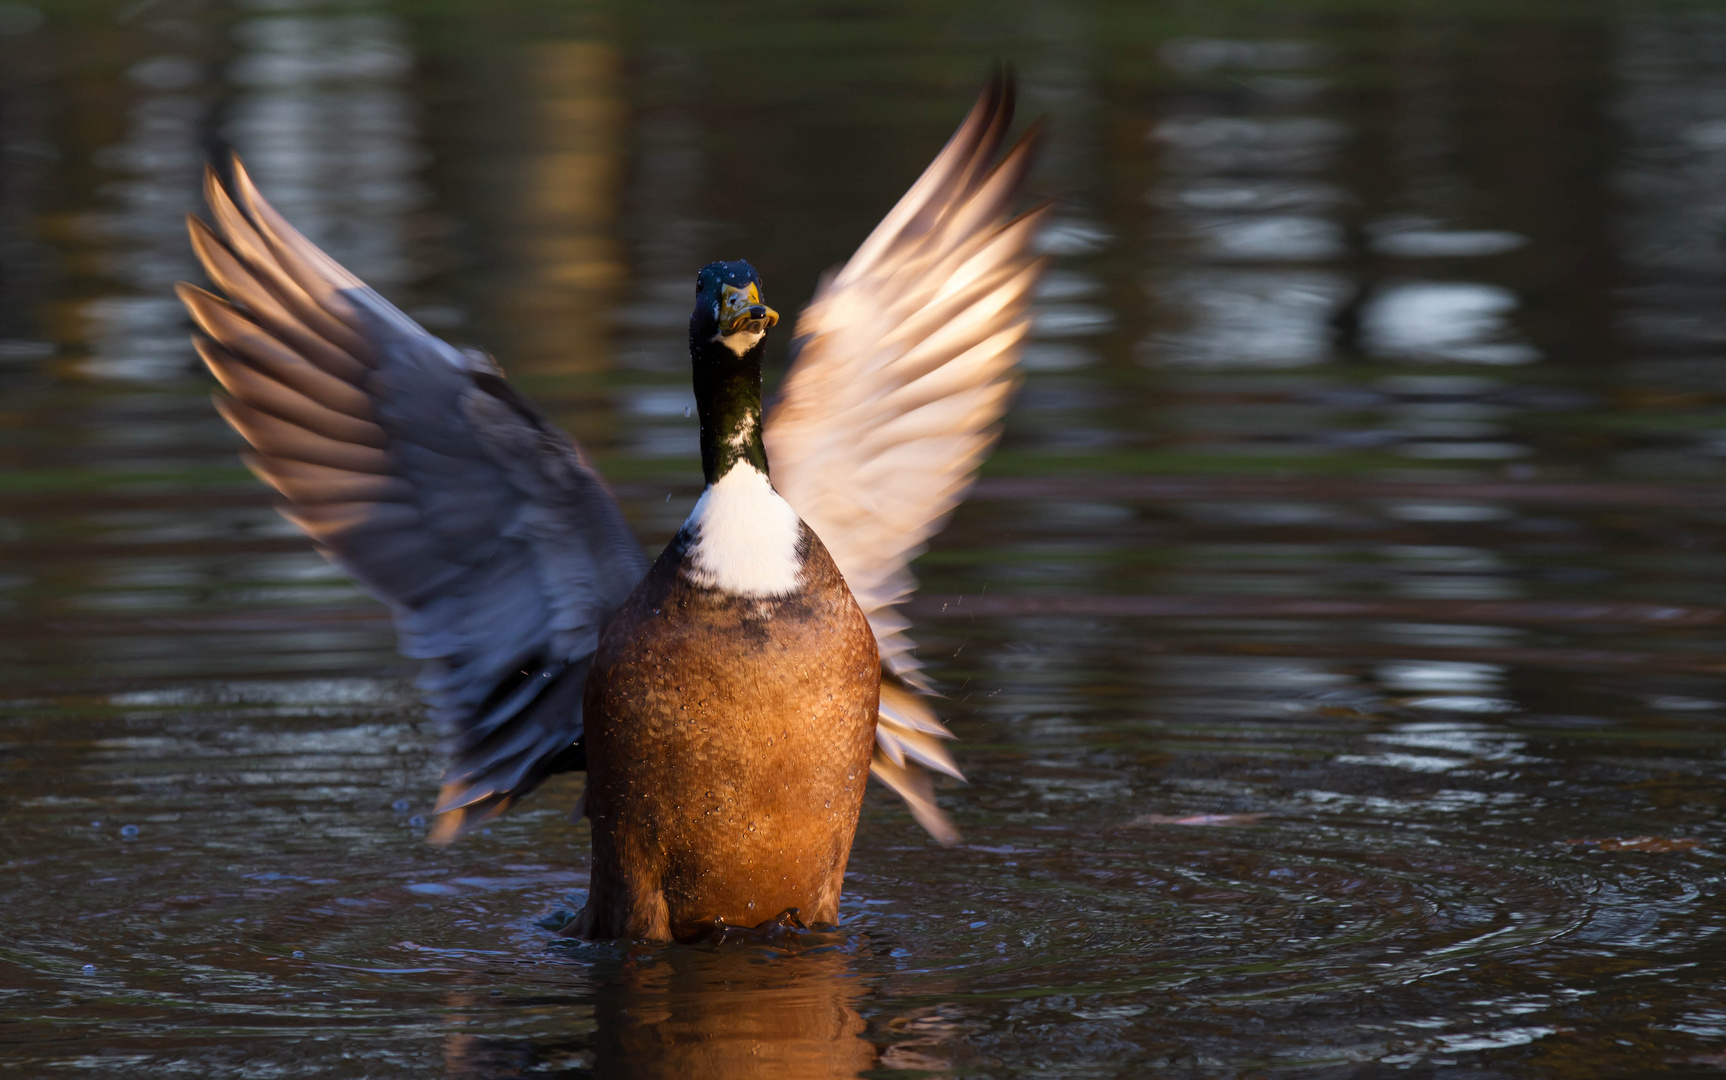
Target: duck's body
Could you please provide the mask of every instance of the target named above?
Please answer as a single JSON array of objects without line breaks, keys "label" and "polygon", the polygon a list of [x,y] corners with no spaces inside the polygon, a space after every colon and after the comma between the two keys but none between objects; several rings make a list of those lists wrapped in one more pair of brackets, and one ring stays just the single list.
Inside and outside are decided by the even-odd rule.
[{"label": "duck's body", "polygon": [[585,695],[588,780],[586,807],[594,837],[592,889],[576,930],[587,937],[689,938],[720,926],[752,926],[783,916],[799,922],[834,923],[875,739],[881,670],[874,633],[825,546],[770,483],[761,427],[761,365],[767,331],[779,317],[760,301],[760,278],[749,262],[713,263],[699,272],[689,338],[706,486],[689,518],[603,631]]},{"label": "duck's body", "polygon": [[592,885],[577,930],[587,937],[687,938],[719,925],[753,926],[786,913],[805,923],[835,923],[845,870],[869,771],[877,713],[880,667],[874,635],[823,544],[804,526],[798,586],[783,596],[748,596],[701,584],[689,528],[666,549],[602,635],[586,692],[588,775],[586,812],[593,829]]},{"label": "duck's body", "polygon": [[962,497],[1006,406],[1039,262],[1029,250],[1041,212],[1007,217],[1031,158],[1027,141],[998,158],[1012,110],[1009,86],[996,79],[943,152],[804,312],[780,403],[764,415],[760,391],[764,340],[779,316],[760,302],[760,278],[747,262],[711,263],[698,274],[689,340],[706,488],[689,519],[651,568],[594,466],[479,354],[455,349],[428,333],[292,229],[235,165],[236,201],[211,172],[205,186],[221,232],[191,220],[193,246],[226,299],[183,284],[179,292],[204,335],[196,346],[225,389],[216,405],[253,448],[246,462],[284,497],[283,511],[334,560],[392,606],[406,654],[429,661],[421,685],[454,759],[440,794],[434,838],[446,841],[502,812],[553,772],[586,767],[585,815],[593,822],[592,892],[574,930],[586,937],[684,938],[727,926],[834,923],[867,776],[873,774],[903,797],[919,822],[944,843],[957,835],[936,806],[926,768],[960,776],[941,740],[951,737],[913,691],[926,690],[895,609],[915,588],[906,566]]}]

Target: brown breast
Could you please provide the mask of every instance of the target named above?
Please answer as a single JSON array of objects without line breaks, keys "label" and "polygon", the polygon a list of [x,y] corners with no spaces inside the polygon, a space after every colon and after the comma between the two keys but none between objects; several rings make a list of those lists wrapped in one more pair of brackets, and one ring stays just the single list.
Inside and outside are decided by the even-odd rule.
[{"label": "brown breast", "polygon": [[754,925],[795,907],[806,924],[835,922],[844,871],[868,775],[879,690],[879,665],[874,636],[823,545],[806,529],[802,591],[780,599],[754,600],[696,587],[678,570],[686,555],[676,541],[666,550],[604,633],[587,685],[585,704],[588,770],[587,814],[593,820],[594,864],[589,903],[578,926],[585,936],[666,939],[699,933],[715,924]]}]

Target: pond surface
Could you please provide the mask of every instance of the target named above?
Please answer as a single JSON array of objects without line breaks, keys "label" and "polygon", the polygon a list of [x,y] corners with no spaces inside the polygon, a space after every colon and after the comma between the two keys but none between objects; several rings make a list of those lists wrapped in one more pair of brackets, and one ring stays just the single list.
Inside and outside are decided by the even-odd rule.
[{"label": "pond surface", "polygon": [[[866,3],[789,6],[155,0],[6,3],[0,19],[0,1062],[15,1076],[382,1077],[644,1076],[691,1077],[1597,1076],[1726,1070],[1726,8],[1595,2]],[[484,834],[444,850],[422,842],[440,763],[385,616],[276,517],[212,408],[170,285],[196,276],[182,226],[204,161],[237,146],[274,202],[336,255],[439,333],[489,350],[596,455],[650,548],[670,537],[700,486],[683,339],[692,270],[713,257],[749,257],[786,313],[855,245],[939,146],[997,57],[1017,64],[1023,113],[1049,122],[1037,190],[1061,199],[1024,387],[978,492],[917,566],[924,588],[912,609],[971,783],[942,790],[965,843],[939,849],[879,790],[866,804],[839,933],[778,947],[570,946],[543,928],[585,888],[588,830],[567,820],[581,781],[563,776]]]}]

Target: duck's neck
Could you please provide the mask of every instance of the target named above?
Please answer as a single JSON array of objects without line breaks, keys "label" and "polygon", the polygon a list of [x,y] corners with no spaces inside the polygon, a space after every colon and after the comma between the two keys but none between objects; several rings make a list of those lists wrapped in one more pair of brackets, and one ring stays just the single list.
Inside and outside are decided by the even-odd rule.
[{"label": "duck's neck", "polygon": [[700,445],[705,482],[710,487],[743,461],[765,476],[769,470],[761,433],[761,360],[764,349],[760,342],[740,356],[716,341],[692,342],[693,382],[700,422]]},{"label": "duck's neck", "polygon": [[682,531],[687,562],[682,572],[700,588],[757,600],[788,596],[801,589],[803,528],[800,518],[770,484],[761,428],[760,343],[738,354],[719,342],[692,342],[695,393],[700,414],[702,459],[706,485]]}]

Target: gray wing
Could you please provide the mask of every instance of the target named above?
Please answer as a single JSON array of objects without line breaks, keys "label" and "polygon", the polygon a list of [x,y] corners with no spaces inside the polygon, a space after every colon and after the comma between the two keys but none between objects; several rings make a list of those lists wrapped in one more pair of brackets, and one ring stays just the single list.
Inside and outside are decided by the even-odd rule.
[{"label": "gray wing", "polygon": [[774,485],[826,545],[875,631],[888,678],[883,684],[873,773],[904,798],[919,822],[940,840],[953,841],[957,833],[934,803],[930,769],[961,777],[942,740],[953,738],[932,712],[904,618],[895,610],[917,587],[908,567],[964,497],[990,449],[1018,378],[1017,355],[1029,325],[1029,297],[1043,265],[1030,248],[1047,206],[1017,217],[1010,215],[1034,156],[1034,134],[1001,153],[1013,111],[1011,85],[996,77],[941,153],[844,266],[825,280],[798,321],[792,366],[763,432]]},{"label": "gray wing", "polygon": [[182,283],[177,291],[202,333],[194,345],[223,387],[215,406],[251,446],[245,463],[283,497],[282,510],[330,558],[391,607],[404,656],[428,661],[419,683],[452,759],[442,783],[433,838],[444,842],[498,814],[553,772],[583,767],[581,693],[600,630],[646,570],[645,558],[602,479],[575,444],[507,383],[489,358],[454,348],[426,331],[299,234],[262,198],[236,159],[233,196],[208,169],[205,189],[217,228],[189,216],[192,243],[209,276],[228,299]]}]

